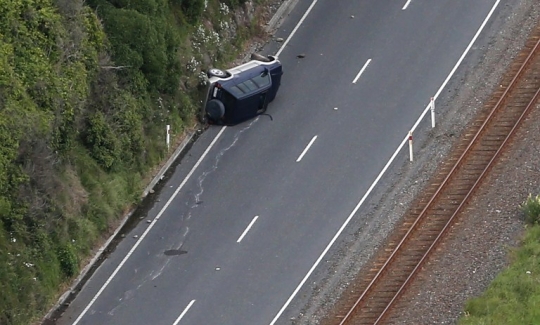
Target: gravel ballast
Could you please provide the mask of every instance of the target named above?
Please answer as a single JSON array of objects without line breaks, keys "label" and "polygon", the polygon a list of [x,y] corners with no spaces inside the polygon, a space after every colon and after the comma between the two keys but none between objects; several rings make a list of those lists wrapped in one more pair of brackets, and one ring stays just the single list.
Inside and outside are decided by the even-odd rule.
[{"label": "gravel ballast", "polygon": [[[405,152],[403,159],[397,160],[319,266],[285,312],[279,324],[312,325],[328,323],[328,318],[334,317],[339,300],[387,237],[418,193],[428,184],[430,179],[469,123],[483,107],[527,39],[530,32],[537,27],[540,17],[540,2],[536,0],[511,0],[502,2],[469,54],[437,101],[437,127],[433,130],[424,127],[415,138],[415,162],[410,164]],[[400,312],[393,315],[396,324],[455,324],[462,313],[465,300],[481,294],[495,277],[508,263],[509,249],[518,245],[524,229],[523,217],[519,206],[530,193],[540,194],[540,107],[536,107],[529,116],[515,137],[511,147],[492,171],[433,257],[429,260],[411,288],[400,304]]]}]

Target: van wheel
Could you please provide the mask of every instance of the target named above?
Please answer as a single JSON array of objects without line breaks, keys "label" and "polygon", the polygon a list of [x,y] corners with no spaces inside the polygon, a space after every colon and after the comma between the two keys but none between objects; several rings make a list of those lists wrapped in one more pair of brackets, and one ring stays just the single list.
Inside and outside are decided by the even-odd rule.
[{"label": "van wheel", "polygon": [[227,73],[222,70],[215,68],[211,68],[213,69],[209,69],[207,73],[208,77],[222,77],[222,78],[227,76]]},{"label": "van wheel", "polygon": [[213,99],[207,102],[205,110],[207,115],[209,119],[215,122],[219,121],[224,115],[225,113],[225,109],[224,105],[220,100],[216,99]]}]

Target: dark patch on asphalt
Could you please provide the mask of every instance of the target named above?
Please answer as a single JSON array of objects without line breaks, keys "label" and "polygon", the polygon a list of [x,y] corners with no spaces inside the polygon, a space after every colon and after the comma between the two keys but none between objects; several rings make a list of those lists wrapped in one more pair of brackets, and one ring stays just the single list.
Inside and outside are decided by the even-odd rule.
[{"label": "dark patch on asphalt", "polygon": [[187,254],[187,251],[181,250],[170,249],[172,250],[168,250],[164,251],[164,255],[169,256],[177,256],[185,254]]}]

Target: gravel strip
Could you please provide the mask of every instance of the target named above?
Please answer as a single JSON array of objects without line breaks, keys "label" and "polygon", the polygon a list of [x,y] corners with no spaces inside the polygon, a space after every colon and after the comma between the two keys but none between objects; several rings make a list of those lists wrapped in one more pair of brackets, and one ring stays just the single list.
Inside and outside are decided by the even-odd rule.
[{"label": "gravel strip", "polygon": [[[540,20],[540,2],[536,0],[509,0],[502,4],[462,65],[437,102],[438,128],[415,135],[417,150],[414,164],[409,164],[406,157],[395,163],[366,204],[357,214],[345,232],[303,288],[286,312],[280,324],[308,325],[327,324],[328,318],[333,316],[340,297],[354,280],[399,220],[419,191],[425,186],[466,126],[482,108],[515,56],[519,53],[529,34]],[[400,324],[454,324],[461,314],[466,300],[483,292],[492,280],[507,264],[508,247],[516,246],[523,229],[523,220],[518,206],[530,193],[540,193],[540,122],[540,109],[532,112],[515,139],[513,147],[484,183],[476,198],[470,203],[459,224],[454,227],[439,250],[440,255],[431,259],[403,301],[408,301],[395,323]]]}]

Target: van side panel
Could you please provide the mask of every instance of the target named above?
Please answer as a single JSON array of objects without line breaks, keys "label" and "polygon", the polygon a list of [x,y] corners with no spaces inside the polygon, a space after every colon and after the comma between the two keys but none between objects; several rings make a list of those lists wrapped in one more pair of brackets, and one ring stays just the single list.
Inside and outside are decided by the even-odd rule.
[{"label": "van side panel", "polygon": [[226,122],[228,124],[236,124],[252,118],[256,116],[259,104],[259,95],[254,96],[249,96],[240,100],[236,100],[236,105],[233,106]]}]

